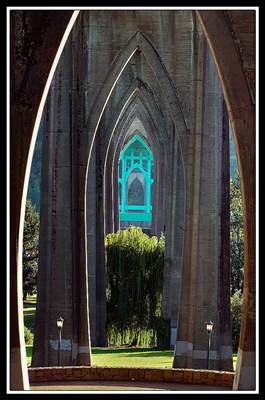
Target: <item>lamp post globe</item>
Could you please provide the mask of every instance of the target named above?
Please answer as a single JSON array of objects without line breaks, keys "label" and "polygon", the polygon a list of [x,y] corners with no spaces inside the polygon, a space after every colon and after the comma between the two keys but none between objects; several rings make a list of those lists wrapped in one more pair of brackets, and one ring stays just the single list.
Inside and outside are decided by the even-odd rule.
[{"label": "lamp post globe", "polygon": [[60,316],[57,320],[57,326],[60,331],[63,327],[64,319]]},{"label": "lamp post globe", "polygon": [[210,369],[210,353],[211,341],[211,337],[214,325],[214,324],[211,320],[208,322],[206,322],[206,328],[208,335],[208,341],[207,358],[207,369]]},{"label": "lamp post globe", "polygon": [[58,339],[58,366],[62,365],[61,364],[61,334],[63,327],[64,320],[61,316],[57,319],[56,323],[57,321],[58,334],[59,338]]}]

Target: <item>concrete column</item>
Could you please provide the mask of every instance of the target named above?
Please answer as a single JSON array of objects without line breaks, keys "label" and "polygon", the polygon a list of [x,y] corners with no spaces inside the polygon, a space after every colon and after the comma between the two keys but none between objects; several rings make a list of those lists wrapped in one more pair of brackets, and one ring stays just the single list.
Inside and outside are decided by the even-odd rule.
[{"label": "concrete column", "polygon": [[[64,68],[59,67],[53,81],[46,108],[46,125],[43,148],[43,176],[41,210],[40,257],[38,287],[38,299],[36,315],[36,329],[32,365],[45,366],[57,365],[58,330],[56,324],[57,318],[61,315],[64,319],[64,325],[62,333],[62,363],[72,365],[73,337],[73,321],[74,317],[72,308],[73,296],[73,284],[72,269],[73,257],[72,234],[72,187],[71,183],[72,171],[71,129],[70,122],[71,108],[69,102],[69,90],[71,86],[71,53],[70,46],[66,47],[61,63]],[[67,61],[68,69],[63,65]]]},{"label": "concrete column", "polygon": [[[175,243],[179,248],[175,253],[175,258],[174,262],[178,266],[176,270],[176,280],[182,284],[176,285],[178,288],[178,293],[173,295],[174,290],[172,285],[172,299],[173,306],[172,311],[175,321],[175,335],[171,337],[172,345],[175,345],[175,350],[174,367],[191,367],[193,339],[192,327],[194,322],[195,288],[195,284],[197,276],[198,225],[200,198],[200,180],[201,158],[202,90],[203,62],[204,56],[204,43],[195,26],[192,38],[192,50],[191,61],[193,65],[190,104],[191,113],[190,117],[191,135],[188,131],[184,136],[180,136],[181,150],[181,157],[179,153],[179,159],[183,158],[185,170],[178,177],[178,209],[182,211],[175,220]],[[181,171],[180,164],[177,171]],[[182,178],[182,186],[180,183]],[[185,248],[181,247],[185,244]]]},{"label": "concrete column", "polygon": [[[253,390],[256,386],[256,355],[255,351],[256,337],[255,303],[256,299],[255,243],[255,176],[255,140],[256,136],[255,125],[255,106],[252,102],[242,65],[242,61],[235,46],[235,42],[223,13],[202,10],[197,12],[213,54],[224,90],[226,103],[229,111],[229,115],[235,136],[236,147],[238,152],[239,168],[242,186],[245,245],[244,278],[243,307],[238,358],[233,388],[235,390]],[[222,41],[220,45],[220,37],[222,37]]]},{"label": "concrete column", "polygon": [[87,277],[85,251],[84,214],[84,206],[83,201],[84,195],[85,167],[80,152],[78,142],[82,146],[82,140],[79,136],[78,121],[75,121],[78,95],[73,79],[72,62],[72,41],[69,39],[61,58],[53,82],[46,108],[46,125],[44,145],[44,153],[48,156],[43,161],[43,180],[41,210],[40,258],[38,288],[38,300],[36,316],[36,329],[34,343],[32,366],[48,366],[57,365],[58,347],[58,330],[55,322],[60,315],[64,318],[64,325],[62,333],[61,359],[63,365],[90,365],[90,345],[88,311]]},{"label": "concrete column", "polygon": [[107,346],[106,325],[106,273],[105,250],[105,246],[104,242],[105,238],[104,225],[104,213],[103,188],[103,181],[104,161],[102,158],[102,138],[100,134],[97,136],[95,145],[96,151],[96,309],[97,314],[96,327],[96,338],[97,346]]},{"label": "concrete column", "polygon": [[171,196],[173,181],[172,173],[173,155],[172,151],[173,147],[173,140],[172,135],[170,138],[167,158],[168,168],[168,173],[165,178],[167,189],[165,196],[165,248],[164,265],[163,282],[162,305],[162,316],[166,319],[170,319],[171,312],[170,293],[170,285],[172,262],[171,256],[172,242],[171,230],[172,218],[171,214],[172,206],[172,196]]},{"label": "concrete column", "polygon": [[87,227],[87,260],[88,276],[89,298],[89,305],[90,327],[91,342],[92,346],[97,346],[96,333],[96,321],[97,317],[96,308],[96,244],[96,178],[96,162],[95,145],[91,155],[90,163],[87,180],[87,190],[86,194],[87,198],[87,221],[86,219]]},{"label": "concrete column", "polygon": [[[194,157],[192,163],[192,175],[187,171],[187,208],[185,261],[183,271],[181,301],[175,350],[174,367],[206,368],[207,348],[207,334],[204,322],[211,320],[215,323],[214,327],[210,357],[210,369],[231,369],[232,356],[231,337],[227,331],[227,325],[229,317],[229,297],[227,293],[227,272],[223,271],[223,275],[219,275],[220,263],[219,257],[222,252],[221,229],[221,223],[220,219],[222,203],[222,161],[227,160],[227,154],[222,159],[223,111],[223,103],[221,89],[214,66],[210,58],[208,49],[205,50],[204,40],[202,35],[198,42],[197,71],[197,80],[193,81],[196,89],[194,127],[192,150]],[[225,289],[219,290],[221,283],[220,279],[224,279]],[[189,181],[192,176],[192,187]],[[224,335],[224,325],[226,326]]]}]

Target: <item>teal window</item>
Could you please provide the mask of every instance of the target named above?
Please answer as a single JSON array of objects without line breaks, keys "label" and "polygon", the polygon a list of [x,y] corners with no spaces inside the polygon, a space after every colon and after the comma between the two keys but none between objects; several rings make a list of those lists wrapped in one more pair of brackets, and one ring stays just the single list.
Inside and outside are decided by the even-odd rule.
[{"label": "teal window", "polygon": [[142,223],[143,226],[147,226],[151,224],[152,218],[152,188],[153,180],[152,176],[153,172],[153,155],[149,147],[139,135],[134,135],[130,141],[124,147],[120,154],[119,165],[119,171],[120,205],[119,209],[121,222],[136,223]]}]

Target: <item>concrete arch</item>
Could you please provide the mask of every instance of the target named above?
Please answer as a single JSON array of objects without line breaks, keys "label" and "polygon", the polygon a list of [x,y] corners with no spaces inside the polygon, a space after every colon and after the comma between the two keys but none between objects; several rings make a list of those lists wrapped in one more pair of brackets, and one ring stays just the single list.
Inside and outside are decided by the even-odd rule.
[{"label": "concrete arch", "polygon": [[[239,167],[242,186],[244,221],[245,243],[244,284],[243,303],[243,308],[237,366],[233,389],[255,388],[256,382],[255,368],[256,364],[255,343],[256,339],[255,326],[256,275],[255,268],[255,217],[255,171],[255,108],[250,95],[240,61],[231,32],[229,30],[222,11],[201,11],[196,12],[209,45],[220,79],[230,119],[235,136],[235,141],[239,162]],[[229,57],[229,63],[226,62]]]},{"label": "concrete arch", "polygon": [[[115,135],[113,139],[114,141],[116,138],[116,145],[113,151],[114,156],[111,160],[111,167],[112,175],[111,179],[114,192],[114,208],[116,205],[118,195],[117,197],[115,182],[117,178],[116,173],[118,169],[118,161],[120,152],[123,147],[125,141],[129,140],[134,133],[131,127],[136,117],[140,118],[144,122],[145,131],[149,133],[148,137],[150,141],[152,151],[154,155],[154,197],[158,199],[157,194],[159,178],[160,164],[163,163],[164,167],[162,172],[165,174],[168,167],[167,159],[165,158],[166,150],[169,144],[160,141],[161,124],[162,120],[158,121],[156,115],[151,116],[149,112],[146,108],[149,105],[143,105],[138,95],[135,99],[136,105],[127,111],[115,131]],[[154,227],[157,225],[157,215],[155,211],[157,208],[156,202],[153,203],[153,215],[154,217],[152,225],[155,233],[158,230]],[[163,217],[165,208],[161,205],[160,209],[161,211],[161,220]],[[120,226],[117,217],[114,219],[116,228]],[[117,142],[116,136],[120,133],[120,138]],[[114,217],[119,214],[114,213]]]},{"label": "concrete arch", "polygon": [[[10,29],[10,43],[13,48],[10,52],[10,62],[12,66],[10,81],[12,82],[10,90],[11,103],[10,110],[12,117],[10,128],[11,157],[10,178],[12,185],[10,200],[11,230],[12,234],[10,238],[10,379],[9,384],[11,390],[28,390],[29,386],[24,335],[22,295],[22,255],[23,225],[25,210],[26,196],[30,170],[36,138],[42,112],[54,72],[72,27],[80,11],[58,11],[54,13],[48,13],[44,21],[42,11],[13,11],[9,10],[8,21]],[[25,30],[25,34],[17,40],[17,29],[22,29],[26,26],[31,28]],[[28,53],[23,54],[23,48],[28,48],[35,58],[34,63]],[[35,35],[39,40],[31,40]]]},{"label": "concrete arch", "polygon": [[[150,128],[152,132],[158,132],[157,137],[158,137],[160,131],[163,134],[160,140],[164,143],[169,135],[162,115],[152,95],[152,91],[140,79],[136,79],[129,88],[119,104],[117,111],[112,120],[112,125],[110,125],[104,133],[105,138],[111,138],[104,141],[106,144],[106,148],[103,152],[102,156],[105,161],[104,166],[104,176],[106,176],[106,168],[110,146],[115,142],[119,142],[122,147],[122,141],[117,141],[116,136],[114,133],[121,129],[123,125],[123,131],[128,122],[123,121],[121,125],[120,118],[125,114],[129,118],[128,110],[134,115],[130,117],[130,121],[135,117],[136,113],[132,110],[136,107],[138,107],[137,114],[145,124],[149,121],[149,126],[144,126],[147,132]],[[117,168],[117,157],[116,159],[117,149],[113,151],[114,156],[108,168],[114,171],[114,164]],[[108,192],[112,192],[112,204],[117,204],[113,199],[113,191],[115,187],[113,176],[112,175],[111,182],[112,182],[111,187],[108,188]],[[156,145],[151,143],[151,147],[154,154]],[[155,126],[152,122],[155,119],[157,122]],[[160,116],[158,121],[156,116]],[[125,136],[123,136],[123,141],[125,140]],[[114,140],[112,142],[112,135]],[[106,192],[104,188],[104,193]]]},{"label": "concrete arch", "polygon": [[[106,154],[104,157],[105,161],[105,166],[104,170],[105,172],[109,157],[109,149],[111,144],[115,147],[111,153],[115,156],[110,158],[110,162],[107,169],[112,171],[111,183],[111,188],[108,189],[112,191],[112,204],[116,204],[117,201],[114,200],[115,192],[115,182],[117,179],[117,175],[115,179],[113,172],[117,170],[118,164],[118,156],[121,149],[126,138],[126,134],[129,130],[132,123],[136,116],[138,116],[144,124],[146,130],[154,133],[150,136],[151,142],[151,148],[154,155],[156,154],[156,149],[159,143],[159,132],[165,132],[166,127],[164,125],[162,116],[157,120],[158,115],[160,115],[155,103],[151,95],[144,87],[140,90],[134,90],[135,85],[134,83],[128,93],[129,98],[128,105],[125,97],[123,98],[126,108],[122,107],[123,104],[120,105],[121,109],[117,113],[113,121],[114,126],[110,128],[110,134],[106,133],[107,137],[110,137]],[[114,225],[118,228],[117,223]],[[121,135],[117,135],[119,131]],[[106,174],[104,171],[104,177]],[[116,200],[117,198],[117,192],[116,194]]]},{"label": "concrete arch", "polygon": [[[150,121],[151,126],[161,113],[160,122],[155,122],[155,125],[163,125],[163,116],[159,108],[159,104],[155,102],[152,94],[152,90],[147,87],[138,79],[123,97],[116,115],[112,119],[114,127],[108,127],[113,133],[109,134],[104,129],[104,135],[110,138],[108,147],[116,141],[116,148],[110,152],[114,157],[110,156],[112,167],[109,163],[107,170],[115,171],[117,170],[119,154],[124,143],[130,136],[130,124],[137,115],[143,121]],[[159,234],[166,224],[170,236],[176,234],[177,240],[172,238],[167,242],[167,259],[171,259],[172,255],[176,252],[176,258],[181,271],[183,252],[184,224],[184,217],[178,221],[177,228],[172,226],[177,222],[169,216],[167,217],[168,223],[158,224],[161,228],[156,230]],[[185,188],[185,182],[184,178],[185,170],[184,168],[180,144],[177,148],[178,156],[176,157],[177,163],[175,167],[182,171],[178,176],[178,190],[175,191],[175,197],[178,193],[182,193]],[[113,173],[111,180],[111,184],[108,188],[107,193],[112,192],[112,199],[108,199],[106,202],[108,205],[113,204],[118,204],[118,185],[115,191],[115,182],[118,182],[117,174]],[[157,140],[167,141],[167,151],[163,150],[163,156],[170,154],[170,150],[169,140],[170,134],[165,129],[165,138],[160,136],[161,128],[151,129],[154,132],[158,131]],[[178,212],[176,216],[177,219],[180,213],[185,214],[185,196],[183,196],[183,206],[181,209],[181,201],[178,202]],[[170,211],[170,206],[163,205],[165,201],[165,194],[164,194],[163,202],[158,209]],[[114,224],[115,228],[110,228],[110,231],[120,229],[117,220]],[[115,214],[118,215],[117,209],[111,220],[115,221]],[[164,304],[164,309],[167,309],[167,299]],[[108,154],[105,158],[107,165]],[[171,145],[173,137],[171,132]],[[137,86],[134,93],[134,85]],[[155,189],[159,190],[159,184]],[[168,161],[166,157],[165,164]],[[179,167],[182,162],[182,168]],[[165,168],[162,169],[165,174]],[[174,126],[173,120],[171,125]],[[128,102],[127,95],[130,100]],[[138,103],[138,111],[136,109]],[[132,104],[135,104],[133,109]],[[170,271],[170,266],[167,267]],[[151,128],[146,127],[147,130]]]},{"label": "concrete arch", "polygon": [[[249,96],[244,92],[238,102],[234,101],[238,93],[242,93],[240,88],[245,85],[245,81],[240,63],[237,57],[234,45],[234,40],[227,26],[222,12],[210,11],[196,11],[204,27],[206,38],[211,44],[211,50],[215,55],[215,61],[220,73],[223,88],[225,89],[226,102],[230,105],[229,109],[230,119],[232,117],[235,135],[237,139],[237,149],[240,159],[243,187],[246,237],[245,280],[247,287],[244,294],[243,326],[242,324],[240,345],[243,353],[252,353],[255,346],[255,338],[253,334],[255,330],[255,318],[252,314],[255,297],[255,217],[255,159],[255,110],[252,105],[249,109],[249,113],[245,111],[246,107],[239,109],[237,105],[245,102],[249,103]],[[22,199],[22,193],[25,176],[25,164],[29,151],[29,146],[32,136],[33,127],[44,85],[42,79],[35,79],[31,81],[30,90],[26,90],[23,95],[29,105],[32,101],[34,106],[25,108],[21,101],[21,97],[11,98],[13,119],[18,123],[11,125],[11,143],[17,143],[11,147],[11,163],[12,197],[10,211],[13,218],[12,222],[11,253],[10,273],[11,283],[11,332],[18,332],[22,328],[15,322],[22,311],[18,299],[19,293],[17,280],[22,271],[19,265],[19,254],[21,250],[17,245],[19,237],[20,212],[23,208]],[[31,64],[30,60],[26,59],[28,69],[25,78],[29,79],[28,75],[35,71],[46,81],[55,54],[57,50],[63,33],[67,27],[70,11],[57,11],[51,15],[52,24],[45,31],[44,36],[48,38],[49,48],[42,43],[36,43],[38,51],[45,55],[43,63]],[[16,337],[11,343],[11,351],[19,352],[21,361],[15,365],[11,365],[11,389],[27,389],[27,372],[23,373],[22,368],[26,372],[26,361],[21,351],[24,345],[22,341],[18,341]],[[252,374],[250,380],[238,379],[234,388],[249,389],[255,387],[255,380]],[[237,375],[239,378],[244,367],[248,366],[246,360],[237,365]],[[14,60],[13,67],[14,74],[20,69],[19,60]],[[19,131],[23,131],[23,141],[18,145],[17,140]],[[232,53],[233,57],[233,73],[230,64],[225,66]],[[17,40],[14,31],[11,35],[12,44]],[[250,368],[255,370],[255,359],[252,358]],[[34,24],[30,20],[28,24]]]},{"label": "concrete arch", "polygon": [[[132,104],[125,113],[120,123],[115,130],[115,133],[113,139],[113,144],[116,148],[113,151],[114,158],[110,158],[110,168],[112,172],[111,181],[112,181],[113,195],[113,203],[115,208],[116,206],[118,196],[115,183],[117,176],[116,176],[118,165],[119,154],[123,146],[123,143],[133,134],[130,130],[134,120],[137,117],[143,121],[144,127],[146,132],[152,132],[152,134],[148,136],[155,159],[160,163],[164,158],[166,143],[161,144],[159,137],[159,133],[161,132],[161,122],[164,123],[161,118],[157,122],[157,114],[153,112],[152,116],[146,107],[150,108],[151,104],[144,105],[142,102],[142,97],[143,93],[139,93],[134,99]],[[157,186],[159,165],[155,160],[155,182],[154,191]],[[114,224],[117,230],[118,229],[119,223],[116,216],[118,215],[116,210],[114,213]],[[117,135],[120,131],[120,139],[117,141]],[[156,216],[153,223],[156,225]],[[166,170],[166,159],[164,163]],[[156,205],[154,203],[154,210],[156,209]]]},{"label": "concrete arch", "polygon": [[[142,51],[148,63],[152,69],[156,78],[160,84],[163,91],[166,93],[165,98],[169,99],[168,102],[178,134],[184,134],[187,130],[186,124],[180,107],[176,92],[174,91],[172,83],[166,70],[157,52],[148,39],[140,32],[136,32],[134,36],[127,43],[117,56],[114,61],[98,95],[88,119],[87,125],[84,130],[88,138],[88,143],[86,147],[90,150],[92,148],[96,133],[102,116],[108,101],[118,80],[126,66],[136,51]],[[88,151],[88,165],[90,159],[91,151]],[[164,86],[164,90],[163,90],[162,85]]]}]

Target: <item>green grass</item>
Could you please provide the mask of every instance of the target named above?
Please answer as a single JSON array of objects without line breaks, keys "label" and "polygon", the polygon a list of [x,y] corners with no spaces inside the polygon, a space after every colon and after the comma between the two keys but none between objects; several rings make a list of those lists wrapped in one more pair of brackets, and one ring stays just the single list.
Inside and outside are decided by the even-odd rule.
[{"label": "green grass", "polygon": [[32,350],[33,346],[31,345],[26,345],[26,355],[27,365],[30,365],[31,364],[32,354]]},{"label": "green grass", "polygon": [[[161,350],[146,348],[92,348],[92,361],[93,365],[97,366],[128,367],[146,367],[171,368],[173,359],[173,350]],[[32,352],[32,346],[26,346],[27,360],[28,366],[31,362]],[[237,354],[233,352],[233,366],[235,370],[236,364]]]},{"label": "green grass", "polygon": [[32,331],[33,330],[35,315],[36,309],[36,305],[35,303],[31,303],[29,304],[25,302],[23,305],[24,319],[24,325],[29,329]]},{"label": "green grass", "polygon": [[[92,361],[93,365],[98,366],[125,367],[146,367],[171,368],[173,359],[173,350],[166,350],[161,351],[156,349],[144,348],[99,348],[92,348]],[[26,346],[27,361],[27,365],[30,365],[31,361],[32,353],[32,346]]]},{"label": "green grass", "polygon": [[237,360],[237,353],[233,353],[233,367],[235,371]]},{"label": "green grass", "polygon": [[[161,350],[146,348],[130,348],[120,347],[110,348],[112,347],[104,348],[96,348],[92,348],[92,361],[93,365],[102,366],[109,366],[139,367],[154,367],[171,368],[173,359],[173,350]],[[28,298],[23,307],[24,315],[24,324],[30,329],[32,329],[34,322],[36,307],[36,295]],[[32,352],[32,346],[26,346],[27,360],[28,366],[31,362]],[[233,352],[233,364],[234,370],[236,366],[237,354]]]},{"label": "green grass", "polygon": [[128,367],[152,367],[171,368],[173,359],[173,350],[161,350],[146,348],[92,348],[92,361],[93,365],[99,366]]},{"label": "green grass", "polygon": [[27,298],[24,303],[36,303],[37,298],[37,294],[32,294],[34,295],[28,295]]},{"label": "green grass", "polygon": [[[23,303],[24,323],[25,326],[33,332],[34,321],[35,317],[36,307],[36,295],[32,295],[34,296],[28,296],[27,300]],[[27,365],[31,365],[32,353],[32,345],[26,345],[26,355]]]}]

